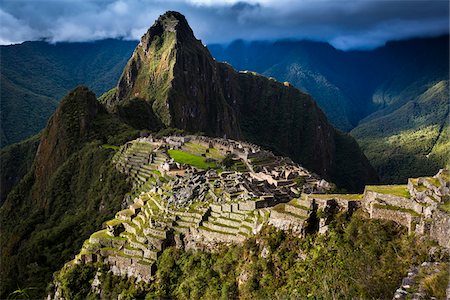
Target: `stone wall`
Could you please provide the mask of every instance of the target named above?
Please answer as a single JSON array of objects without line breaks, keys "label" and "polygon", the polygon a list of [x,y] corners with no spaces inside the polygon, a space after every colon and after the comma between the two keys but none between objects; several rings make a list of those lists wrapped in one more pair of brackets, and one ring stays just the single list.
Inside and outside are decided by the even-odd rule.
[{"label": "stone wall", "polygon": [[375,219],[384,219],[393,221],[399,224],[404,226],[408,229],[408,233],[412,233],[415,229],[415,224],[419,223],[420,219],[419,217],[415,217],[408,213],[397,210],[387,209],[375,206],[372,206],[370,213],[370,218]]},{"label": "stone wall", "polygon": [[430,237],[438,242],[440,246],[442,246],[450,249],[450,215],[447,214],[437,209],[433,214],[433,219],[432,217],[430,232]]},{"label": "stone wall", "polygon": [[292,215],[276,212],[278,211],[272,210],[270,212],[270,216],[268,222],[268,224],[273,226],[278,229],[283,230],[292,230],[292,232],[299,235],[303,234],[303,230],[305,221],[305,219],[299,218]]},{"label": "stone wall", "polygon": [[366,190],[364,196],[365,203],[366,207],[374,202],[378,202],[399,207],[406,209],[410,209],[420,214],[423,214],[425,208],[414,200],[406,198],[388,194],[384,194]]}]

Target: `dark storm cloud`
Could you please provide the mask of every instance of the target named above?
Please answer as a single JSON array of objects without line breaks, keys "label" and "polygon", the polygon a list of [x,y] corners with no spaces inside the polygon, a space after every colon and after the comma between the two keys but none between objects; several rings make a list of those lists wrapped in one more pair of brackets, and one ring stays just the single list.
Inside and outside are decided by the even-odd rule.
[{"label": "dark storm cloud", "polygon": [[31,0],[0,0],[0,43],[5,44],[44,38],[53,42],[94,40],[110,37],[121,37],[129,39],[138,39],[161,13],[167,10],[177,10],[185,14],[198,38],[202,39],[204,43],[225,42],[238,38],[251,39],[305,38],[328,41],[340,49],[372,47],[382,44],[387,40],[406,38],[416,36],[427,36],[447,33],[449,25],[449,1],[431,0],[422,1],[418,0],[335,0],[331,1],[315,0],[263,0],[259,1],[209,0],[128,0],[106,0],[102,1],[62,0],[47,1]]}]

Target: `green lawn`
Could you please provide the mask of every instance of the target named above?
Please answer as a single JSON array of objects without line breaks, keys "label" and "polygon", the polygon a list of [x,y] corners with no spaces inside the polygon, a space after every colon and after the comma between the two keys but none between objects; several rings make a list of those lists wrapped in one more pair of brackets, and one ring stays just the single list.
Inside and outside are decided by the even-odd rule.
[{"label": "green lawn", "polygon": [[183,164],[187,164],[200,169],[204,169],[215,168],[216,164],[215,163],[211,163],[205,162],[205,157],[198,156],[184,151],[176,150],[168,150],[168,155],[172,158],[177,162]]},{"label": "green lawn", "polygon": [[409,198],[411,197],[408,190],[406,185],[380,185],[378,186],[367,186],[366,188],[368,191],[372,191],[378,193],[385,194],[389,194],[402,197]]},{"label": "green lawn", "polygon": [[106,230],[101,230],[96,232],[91,235],[91,237],[96,238],[111,238],[111,237],[108,233],[107,235],[107,230],[105,229]]}]

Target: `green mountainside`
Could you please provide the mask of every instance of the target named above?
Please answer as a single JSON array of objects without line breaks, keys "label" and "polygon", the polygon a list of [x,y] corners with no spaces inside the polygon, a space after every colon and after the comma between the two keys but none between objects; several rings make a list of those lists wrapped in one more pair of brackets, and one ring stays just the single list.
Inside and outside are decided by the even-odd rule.
[{"label": "green mountainside", "polygon": [[88,43],[63,43],[51,44],[44,42],[26,42],[19,45],[0,46],[1,59],[0,63],[1,83],[0,87],[1,111],[1,126],[0,147],[23,140],[35,134],[45,127],[48,119],[55,110],[58,104],[58,100],[64,96],[67,91],[80,84],[85,84],[97,94],[102,94],[113,86],[119,77],[127,60],[136,45],[135,41],[107,40]]},{"label": "green mountainside", "polygon": [[[253,70],[282,81],[287,81],[311,94],[334,125],[346,131],[350,131],[361,144],[372,165],[377,169],[382,181],[389,183],[405,181],[409,176],[431,175],[444,166],[442,155],[432,156],[426,159],[415,148],[428,149],[434,146],[429,144],[436,140],[433,133],[429,138],[415,140],[415,147],[401,147],[400,153],[401,159],[379,138],[395,138],[400,133],[409,140],[415,139],[415,132],[422,131],[424,123],[441,129],[443,122],[443,115],[448,109],[448,88],[442,88],[440,93],[430,92],[442,81],[448,81],[449,71],[449,35],[435,38],[414,39],[405,41],[391,42],[380,48],[368,51],[339,51],[327,44],[304,41],[250,42],[237,41],[227,46],[217,45],[210,45],[209,49],[218,60],[227,61],[237,68]],[[419,121],[402,124],[384,121],[395,119],[405,121],[415,119]],[[429,98],[430,105],[418,104],[416,100],[422,97]],[[380,134],[380,128],[385,128],[384,133]]]},{"label": "green mountainside", "polygon": [[443,166],[448,165],[450,156],[449,124],[448,81],[441,81],[397,109],[380,117],[371,119],[352,130],[351,134],[358,139],[362,148],[379,173],[382,174],[382,181],[389,182],[402,182],[404,177],[413,176],[419,176],[425,174],[431,174]]},{"label": "green mountainside", "polygon": [[29,171],[33,163],[40,140],[40,135],[36,135],[17,144],[10,145],[0,150],[1,171],[0,178],[1,182],[0,199],[0,205],[4,201],[11,190]]},{"label": "green mountainside", "polygon": [[[333,125],[347,132],[375,118],[382,118],[417,98],[432,86],[443,80],[448,80],[448,36],[391,42],[377,49],[360,51],[340,51],[325,43],[309,41],[297,41],[257,42],[236,41],[228,45],[209,45],[208,49],[217,60],[230,62],[237,70],[249,70],[273,77],[280,81],[287,81],[313,97]],[[44,127],[48,118],[57,106],[57,102],[65,92],[78,84],[85,84],[99,95],[114,86],[136,45],[136,41],[105,40],[91,43],[58,43],[54,45],[43,42],[27,42],[19,45],[1,46],[1,87],[2,115],[0,137],[2,147],[35,134]],[[163,127],[154,111],[164,114],[164,105],[157,107],[161,101],[152,102],[152,107],[131,97],[126,105],[120,106],[121,114],[130,116],[136,128]],[[399,174],[391,173],[392,168],[377,165],[380,160],[388,161],[387,157],[374,158],[368,151],[367,154],[385,182],[397,182],[418,174],[412,168]],[[159,100],[167,90],[167,78],[158,78],[162,85],[152,84],[154,94]],[[429,175],[437,171],[426,166],[411,152],[412,164]],[[221,118],[227,118],[230,114],[228,106],[221,99],[219,108],[210,107],[207,115],[215,116],[215,111],[227,111]],[[155,57],[169,51],[159,48],[156,42],[149,51]],[[183,50],[192,51],[199,46],[192,43]],[[149,71],[145,80],[151,80],[153,75]],[[167,57],[159,61],[163,64],[170,61]],[[432,159],[432,165],[439,165],[439,161]],[[198,91],[207,95],[212,91]],[[396,165],[395,159],[387,164]],[[178,95],[184,99],[190,95]],[[439,127],[439,119],[433,124]],[[135,116],[138,109],[142,115]],[[373,135],[368,130],[364,130],[369,135]],[[136,53],[135,58],[143,54]],[[157,66],[148,66],[154,70]],[[141,91],[145,94],[153,91]],[[207,120],[211,125],[214,120]]]}]

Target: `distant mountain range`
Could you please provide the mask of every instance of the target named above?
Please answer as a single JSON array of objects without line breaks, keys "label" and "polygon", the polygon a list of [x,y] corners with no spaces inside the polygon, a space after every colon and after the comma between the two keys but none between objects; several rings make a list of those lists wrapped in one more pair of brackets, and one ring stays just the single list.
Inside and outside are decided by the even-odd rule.
[{"label": "distant mountain range", "polygon": [[49,117],[55,110],[60,99],[70,90],[80,84],[88,85],[94,92],[100,95],[111,88],[117,81],[126,63],[137,43],[136,41],[126,41],[109,39],[95,42],[79,43],[66,43],[50,44],[46,42],[27,42],[20,44],[0,47],[1,57],[0,67],[1,79],[0,93],[1,105],[1,120],[0,143],[2,147],[9,144],[18,142],[38,132],[45,127]]},{"label": "distant mountain range", "polygon": [[[369,159],[385,182],[402,182],[408,177],[434,174],[440,166],[445,165],[448,154],[445,149],[445,123],[448,118],[448,90],[449,36],[390,42],[378,49],[363,51],[339,51],[327,43],[308,41],[247,42],[239,40],[227,45],[208,45],[209,49],[216,60],[229,62],[237,70],[250,70],[288,82],[312,95],[334,126],[350,133],[356,137]],[[53,45],[43,42],[27,42],[19,45],[2,46],[1,74],[2,78],[1,93],[2,104],[1,139],[2,146],[19,141],[39,131],[55,108],[58,100],[68,90],[81,83],[91,88],[98,96],[114,86],[137,42],[133,41],[106,40],[92,43],[61,43]],[[400,143],[392,144],[394,136],[403,136]],[[416,140],[415,136],[423,134],[428,138]],[[414,139],[416,147],[407,146]],[[423,101],[424,97],[429,99],[427,106]],[[406,122],[389,122],[394,119]],[[380,130],[386,126],[389,130]]]}]

